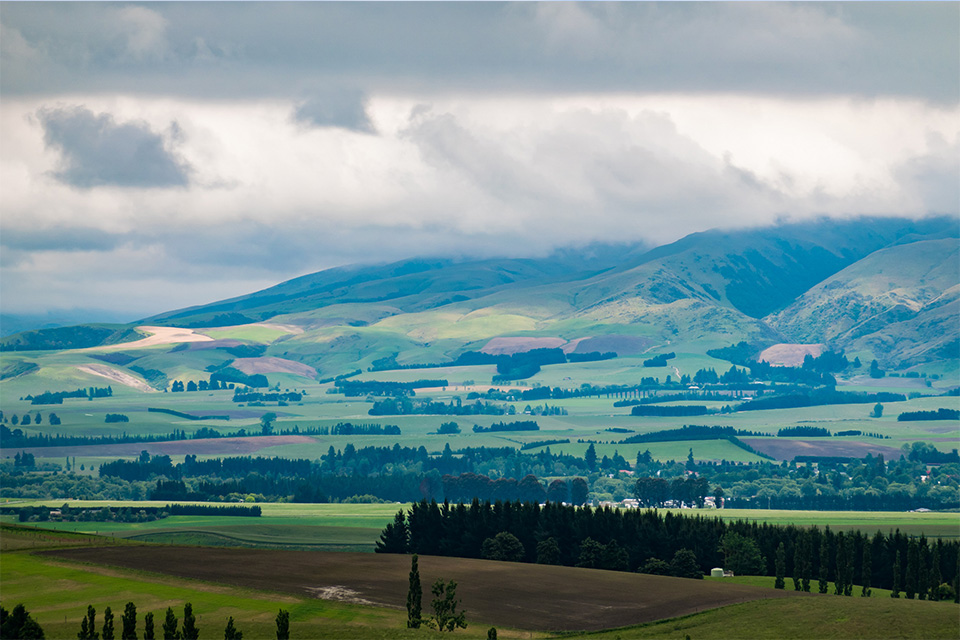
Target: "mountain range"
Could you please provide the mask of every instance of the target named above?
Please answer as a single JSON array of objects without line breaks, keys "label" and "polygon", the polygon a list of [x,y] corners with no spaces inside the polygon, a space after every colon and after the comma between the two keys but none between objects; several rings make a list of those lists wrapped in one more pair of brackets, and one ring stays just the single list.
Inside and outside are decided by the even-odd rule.
[{"label": "mountain range", "polygon": [[[913,220],[894,218],[827,219],[762,228],[700,232],[652,249],[641,245],[597,245],[555,252],[547,257],[469,260],[419,258],[388,264],[339,267],[304,276],[244,296],[156,315],[134,324],[205,329],[265,324],[285,330],[269,342],[264,354],[309,364],[324,373],[348,370],[394,356],[399,363],[452,361],[461,351],[479,349],[495,338],[553,338],[579,349],[605,344],[621,351],[640,351],[651,345],[696,344],[703,349],[745,340],[759,346],[781,342],[819,343],[877,359],[886,366],[901,367],[960,358],[960,262],[957,219],[944,217]],[[4,350],[49,347],[45,329],[8,336],[0,344]]]}]

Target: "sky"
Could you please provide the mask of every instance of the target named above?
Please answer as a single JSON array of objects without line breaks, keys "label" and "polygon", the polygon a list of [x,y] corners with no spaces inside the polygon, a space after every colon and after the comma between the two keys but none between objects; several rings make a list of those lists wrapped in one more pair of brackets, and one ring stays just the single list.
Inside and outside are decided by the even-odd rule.
[{"label": "sky", "polygon": [[0,309],[5,313],[40,313],[77,308],[106,310],[127,320],[252,292],[296,276],[339,265],[423,256],[532,256],[595,242],[665,243],[705,229],[753,227],[816,217],[960,215],[960,3],[222,3],[0,3]]}]

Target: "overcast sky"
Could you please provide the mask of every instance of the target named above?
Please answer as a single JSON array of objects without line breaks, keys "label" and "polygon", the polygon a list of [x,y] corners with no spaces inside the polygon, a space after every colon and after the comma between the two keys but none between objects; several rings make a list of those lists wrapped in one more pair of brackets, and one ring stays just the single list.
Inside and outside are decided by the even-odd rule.
[{"label": "overcast sky", "polygon": [[1,3],[0,12],[0,303],[7,314],[79,307],[116,310],[128,319],[242,294],[306,273],[351,262],[392,260],[417,255],[542,255],[553,248],[596,241],[666,242],[707,228],[751,226],[816,216],[959,214],[960,185],[960,3],[592,3],[160,3]]}]

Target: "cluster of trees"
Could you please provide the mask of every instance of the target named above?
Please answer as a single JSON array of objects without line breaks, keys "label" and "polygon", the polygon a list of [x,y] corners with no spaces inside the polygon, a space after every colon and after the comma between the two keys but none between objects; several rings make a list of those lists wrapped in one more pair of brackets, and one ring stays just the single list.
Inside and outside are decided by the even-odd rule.
[{"label": "cluster of trees", "polygon": [[663,367],[667,366],[667,361],[676,357],[674,352],[659,354],[649,359],[643,360],[643,367]]},{"label": "cluster of trees", "polygon": [[676,506],[684,505],[702,507],[708,495],[713,495],[719,507],[724,494],[722,488],[718,486],[714,488],[711,494],[710,483],[706,478],[690,475],[685,478],[681,476],[676,477],[672,481],[665,478],[651,477],[644,477],[638,478],[634,487],[634,495],[643,507],[663,507],[670,501]]},{"label": "cluster of trees", "polygon": [[252,388],[269,388],[270,384],[266,376],[262,374],[247,374],[239,370],[232,367],[226,367],[211,374],[210,379],[210,385],[215,382],[219,383],[222,389],[226,385],[237,384]]},{"label": "cluster of trees", "polygon": [[802,425],[778,429],[777,437],[830,437],[831,433],[828,429],[821,427]]},{"label": "cluster of trees", "polygon": [[513,405],[505,406],[479,401],[463,404],[459,397],[448,403],[432,401],[428,399],[417,400],[405,396],[386,398],[380,401],[375,402],[372,408],[368,410],[368,415],[426,415],[430,414],[441,415],[493,415],[516,414]]},{"label": "cluster of trees", "polygon": [[926,411],[903,412],[898,415],[897,421],[917,421],[940,420],[960,420],[960,410],[944,408],[940,408],[936,410]]},{"label": "cluster of trees", "polygon": [[0,607],[0,638],[7,640],[43,640],[45,636],[42,627],[32,617],[21,602],[15,606],[11,613]]},{"label": "cluster of trees", "polygon": [[725,439],[734,436],[760,437],[768,434],[725,426],[715,426],[685,425],[678,429],[670,429],[634,435],[622,440],[620,444],[655,442],[690,441],[699,440]]},{"label": "cluster of trees", "polygon": [[290,402],[301,402],[305,391],[291,391],[287,390],[283,392],[276,391],[272,392],[259,392],[244,388],[236,387],[232,401],[238,403],[273,402],[283,403]]},{"label": "cluster of trees", "polygon": [[129,418],[126,414],[121,414],[107,413],[105,416],[105,423],[124,423],[129,422]]},{"label": "cluster of trees", "polygon": [[33,453],[25,452],[21,452],[14,455],[14,468],[32,468],[36,467],[36,461]]},{"label": "cluster of trees", "polygon": [[564,438],[562,439],[555,439],[535,441],[525,443],[520,447],[521,451],[545,447],[557,444],[565,444],[570,442],[569,438]]},{"label": "cluster of trees", "polygon": [[581,505],[587,501],[589,489],[586,479],[580,477],[572,478],[569,482],[564,479],[553,479],[546,488],[535,475],[527,475],[518,481],[513,478],[502,477],[494,480],[486,476],[468,472],[456,476],[444,475],[441,479],[444,500],[455,502],[468,502],[474,499],[495,501],[500,500],[506,501],[541,502],[548,501]]},{"label": "cluster of trees", "polygon": [[858,531],[833,533],[828,526],[824,529],[752,523],[652,511],[579,508],[548,502],[544,505],[514,502],[441,504],[424,501],[414,504],[407,513],[401,510],[382,532],[376,550],[381,553],[409,553],[479,558],[495,556],[501,560],[595,567],[626,571],[638,569],[661,573],[663,566],[657,560],[701,574],[718,565],[742,574],[775,576],[794,575],[801,590],[813,574],[821,576],[824,586],[832,577],[841,595],[849,594],[856,576],[865,588],[877,587],[902,591],[909,597],[957,598],[959,542],[909,537],[899,531],[871,536]]},{"label": "cluster of trees", "polygon": [[401,429],[395,425],[365,424],[354,424],[347,422],[341,422],[330,428],[330,435],[401,435]]},{"label": "cluster of trees", "polygon": [[448,379],[423,379],[410,382],[382,381],[355,381],[343,379],[334,383],[337,391],[349,397],[378,396],[396,396],[415,395],[415,389],[419,388],[442,387],[448,386]]},{"label": "cluster of trees", "polygon": [[104,388],[92,387],[84,389],[78,389],[74,391],[60,391],[54,392],[46,391],[37,395],[27,395],[20,400],[29,400],[32,405],[61,404],[65,398],[86,398],[91,400],[95,398],[112,397],[112,387],[109,386]]},{"label": "cluster of trees", "polygon": [[517,431],[539,431],[539,424],[535,421],[515,421],[510,423],[498,422],[493,424],[489,427],[484,427],[475,424],[472,429],[474,433],[498,432]]},{"label": "cluster of trees", "polygon": [[[126,507],[105,507],[98,509],[71,508],[65,503],[60,509],[60,515],[52,517],[61,521],[94,522],[148,522],[167,517],[170,513],[155,507],[149,507],[138,509]],[[47,521],[51,519],[51,508],[40,506],[38,507],[23,507],[18,509],[18,521],[24,522]]]},{"label": "cluster of trees", "polygon": [[232,389],[236,385],[224,383],[217,379],[212,378],[209,380],[202,379],[198,381],[188,380],[185,385],[183,381],[179,380],[175,380],[171,383],[170,392],[176,393],[185,392],[192,392],[214,390],[221,390]]},{"label": "cluster of trees", "polygon": [[887,392],[870,393],[862,392],[843,392],[830,388],[825,388],[803,392],[758,396],[747,402],[743,402],[736,407],[736,411],[749,411],[843,404],[863,404],[889,402],[901,402],[906,400],[906,395]]}]

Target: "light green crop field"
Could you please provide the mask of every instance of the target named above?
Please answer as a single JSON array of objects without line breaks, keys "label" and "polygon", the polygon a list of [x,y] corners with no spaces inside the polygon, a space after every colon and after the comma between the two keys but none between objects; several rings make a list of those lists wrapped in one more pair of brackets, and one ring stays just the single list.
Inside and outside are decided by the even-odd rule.
[{"label": "light green crop field", "polygon": [[[183,536],[187,534],[207,536],[190,544],[200,544],[317,548],[372,551],[380,532],[399,510],[409,508],[404,504],[306,504],[260,503],[263,515],[259,518],[218,516],[175,516],[144,523],[100,522],[43,522],[39,526],[55,530],[91,533],[160,542],[186,542]],[[909,535],[925,535],[929,538],[960,539],[960,513],[929,512],[925,513],[888,512],[759,510],[735,509],[667,510],[685,516],[717,517],[727,521],[740,520],[781,525],[830,527],[834,531],[858,530],[871,535],[879,530],[886,534],[897,529]],[[124,507],[165,506],[167,502],[67,501],[72,507],[96,508],[104,506]],[[11,505],[60,507],[63,501],[24,501],[7,503]],[[3,522],[15,522],[15,516],[2,516]]]}]

